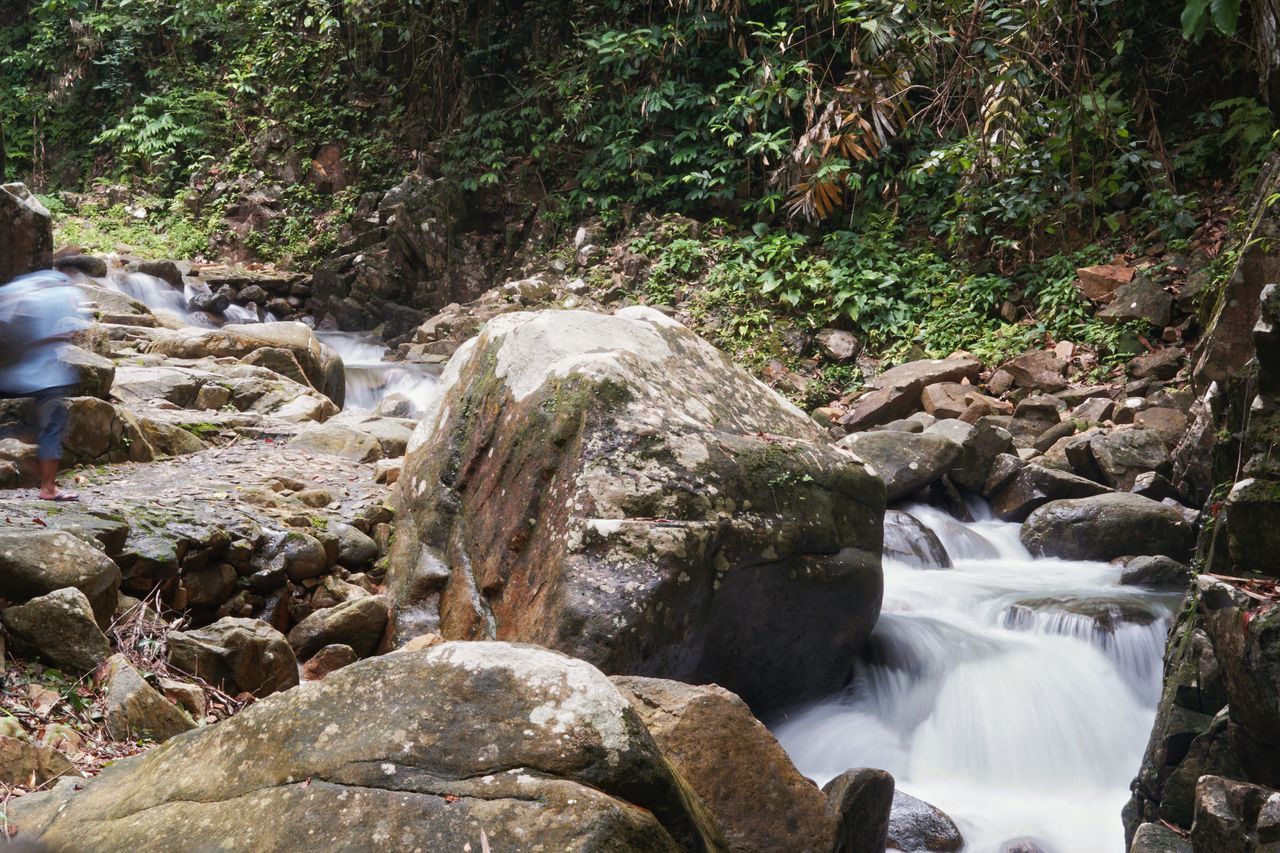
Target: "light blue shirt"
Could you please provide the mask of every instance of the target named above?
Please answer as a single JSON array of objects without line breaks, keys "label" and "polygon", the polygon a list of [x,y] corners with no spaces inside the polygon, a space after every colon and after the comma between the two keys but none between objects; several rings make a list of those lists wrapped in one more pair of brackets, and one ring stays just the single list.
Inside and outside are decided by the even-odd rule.
[{"label": "light blue shirt", "polygon": [[73,385],[80,381],[79,372],[62,359],[66,336],[88,325],[78,310],[80,292],[69,284],[71,279],[59,272],[48,270],[18,277],[8,284],[0,287],[0,336],[4,337],[2,349],[17,352],[17,358],[0,366],[0,392],[12,395],[24,395],[51,388]]}]

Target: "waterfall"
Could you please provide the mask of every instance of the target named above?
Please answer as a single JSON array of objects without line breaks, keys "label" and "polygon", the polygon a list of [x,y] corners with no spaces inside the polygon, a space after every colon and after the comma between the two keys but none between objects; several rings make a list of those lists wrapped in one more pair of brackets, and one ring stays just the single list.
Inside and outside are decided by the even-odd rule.
[{"label": "waterfall", "polygon": [[996,851],[1007,839],[1031,837],[1049,851],[1123,851],[1123,832],[1119,815],[1146,742],[1159,696],[1164,639],[1178,598],[1117,584],[1120,567],[1099,563],[1031,558],[1018,540],[1019,525],[994,521],[983,504],[969,507],[977,522],[962,523],[930,506],[905,508],[937,535],[955,565],[949,570],[916,568],[892,559],[884,560],[885,594],[881,619],[846,692],[789,714],[773,728],[800,770],[822,784],[850,767],[873,766],[893,772],[900,789],[950,813],[966,837],[966,851]]},{"label": "waterfall", "polygon": [[[317,337],[337,352],[344,362],[347,380],[346,397],[348,408],[373,410],[386,397],[397,395],[407,401],[407,414],[414,415],[424,410],[434,393],[438,378],[423,365],[386,360],[391,352],[374,334],[361,332],[317,332]],[[189,310],[189,301],[195,294],[189,286],[180,291],[159,277],[116,269],[105,278],[91,279],[100,285],[129,296],[143,303],[153,312],[169,315],[184,324],[204,328],[219,327],[227,323],[277,322],[277,318],[263,309],[254,310],[232,303],[222,315]]]},{"label": "waterfall", "polygon": [[422,365],[411,363],[386,361],[389,350],[371,333],[349,332],[321,332],[317,334],[323,342],[339,353],[345,365],[347,378],[346,397],[348,407],[374,409],[381,400],[395,394],[407,399],[411,413],[421,413],[436,392],[437,376]]}]

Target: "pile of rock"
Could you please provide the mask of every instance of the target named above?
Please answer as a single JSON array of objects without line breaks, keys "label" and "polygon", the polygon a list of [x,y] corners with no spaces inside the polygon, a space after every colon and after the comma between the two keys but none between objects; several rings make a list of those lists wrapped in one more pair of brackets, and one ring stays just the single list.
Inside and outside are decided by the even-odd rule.
[{"label": "pile of rock", "polygon": [[890,504],[922,499],[962,506],[961,491],[983,496],[1001,520],[1024,522],[1023,541],[1034,553],[1067,558],[1109,560],[1124,556],[1159,554],[1185,560],[1192,544],[1197,513],[1183,505],[1171,481],[1170,452],[1184,430],[1192,397],[1174,381],[1185,358],[1181,350],[1169,346],[1132,360],[1123,385],[1076,385],[1067,381],[1068,363],[1053,351],[1026,352],[984,375],[980,362],[966,355],[907,363],[883,372],[857,394],[814,415],[841,437],[837,443],[869,462],[884,482]]},{"label": "pile of rock", "polygon": [[[1280,537],[1280,471],[1275,460],[1277,414],[1280,410],[1280,289],[1272,283],[1262,289],[1252,337],[1253,359],[1240,383],[1232,383],[1233,408],[1250,412],[1238,443],[1230,449],[1240,477],[1212,503],[1213,518],[1202,534],[1198,557],[1203,569],[1170,636],[1166,654],[1164,692],[1141,769],[1132,785],[1133,795],[1125,811],[1126,829],[1136,853],[1164,850],[1193,850],[1204,853],[1267,849],[1280,835],[1280,608],[1280,570],[1275,556]],[[1172,835],[1162,823],[1187,831],[1190,841]]]}]

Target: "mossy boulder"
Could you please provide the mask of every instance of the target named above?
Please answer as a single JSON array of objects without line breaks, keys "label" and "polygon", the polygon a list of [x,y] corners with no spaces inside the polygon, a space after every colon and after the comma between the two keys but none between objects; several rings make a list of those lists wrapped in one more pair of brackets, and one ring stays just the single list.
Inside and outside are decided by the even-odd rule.
[{"label": "mossy boulder", "polygon": [[827,443],[814,422],[681,325],[650,309],[630,308],[613,315],[560,311],[501,315],[455,355],[444,372],[440,394],[417,428],[397,487],[401,508],[389,561],[393,645],[430,631],[451,638],[495,638],[535,642],[590,661],[607,672],[717,682],[759,709],[836,690],[877,619],[882,591],[880,560],[885,488],[857,457]]},{"label": "mossy boulder", "polygon": [[346,666],[309,686],[272,695],[222,723],[174,739],[139,756],[115,762],[76,792],[70,785],[10,802],[7,816],[18,837],[56,849],[161,851],[192,848],[193,832],[208,845],[234,850],[371,849],[442,851],[481,850],[483,837],[494,850],[602,850],[670,852],[721,849],[720,839],[691,792],[665,760],[635,711],[603,674],[587,664],[544,649],[500,643],[443,643],[422,651],[406,651]]}]

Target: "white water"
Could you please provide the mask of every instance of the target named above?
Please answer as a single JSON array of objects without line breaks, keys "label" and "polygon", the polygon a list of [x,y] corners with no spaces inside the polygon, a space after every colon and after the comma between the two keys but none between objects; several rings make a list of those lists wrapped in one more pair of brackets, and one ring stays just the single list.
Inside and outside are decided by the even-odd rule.
[{"label": "white water", "polygon": [[[956,565],[950,570],[918,569],[886,559],[883,613],[852,685],[841,695],[789,715],[774,731],[801,771],[822,784],[849,768],[871,766],[891,771],[900,789],[937,806],[954,818],[967,841],[965,851],[998,851],[1004,841],[1027,836],[1054,853],[1124,851],[1120,811],[1144,749],[1160,691],[1161,655],[1175,600],[1116,583],[1120,569],[1109,564],[1031,558],[1018,541],[1019,525],[987,520],[963,525],[939,510],[918,505],[907,509],[937,534]],[[1083,600],[1102,611],[1105,624],[1052,603]]]},{"label": "white water", "polygon": [[[434,394],[437,378],[420,365],[386,360],[391,351],[372,334],[356,332],[316,332],[321,341],[335,350],[343,360],[347,376],[346,407],[372,410],[383,400],[393,394],[407,398],[411,414],[421,413]],[[160,278],[140,273],[113,270],[106,279],[95,279],[99,284],[138,300],[154,312],[167,314],[188,325],[208,328],[230,323],[276,322],[276,317],[259,307],[258,312],[232,303],[221,316],[187,309],[188,301],[195,295],[190,286],[180,291]]]},{"label": "white water", "polygon": [[413,413],[421,413],[434,394],[438,378],[418,364],[383,360],[390,351],[371,333],[351,332],[318,332],[319,339],[339,353],[346,367],[346,399],[348,408],[374,409],[381,400],[394,394],[406,398]]}]

